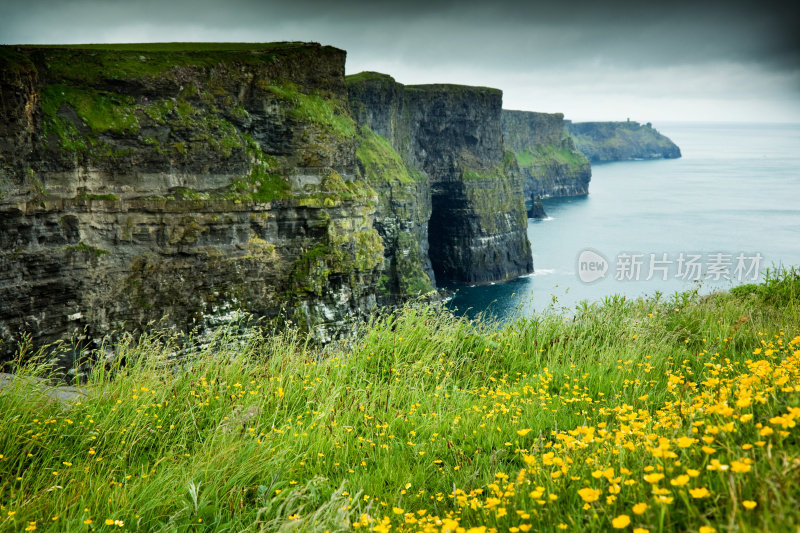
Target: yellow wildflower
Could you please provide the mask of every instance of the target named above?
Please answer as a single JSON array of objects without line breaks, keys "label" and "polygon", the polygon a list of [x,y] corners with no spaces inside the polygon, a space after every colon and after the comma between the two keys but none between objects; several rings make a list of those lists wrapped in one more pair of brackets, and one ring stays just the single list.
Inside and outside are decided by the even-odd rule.
[{"label": "yellow wildflower", "polygon": [[630,524],[630,516],[623,514],[618,516],[612,520],[612,526],[616,529],[622,529],[626,527]]},{"label": "yellow wildflower", "polygon": [[658,473],[653,473],[644,476],[644,480],[652,484],[658,483],[660,481],[665,478],[664,474]]},{"label": "yellow wildflower", "polygon": [[748,510],[750,510],[754,509],[757,505],[758,504],[754,501],[748,500],[744,500],[742,503],[744,507]]},{"label": "yellow wildflower", "polygon": [[596,501],[600,496],[602,492],[601,490],[595,489],[588,487],[586,487],[579,490],[578,489],[578,493],[585,502],[590,503]]},{"label": "yellow wildflower", "polygon": [[732,461],[731,466],[731,471],[738,473],[745,473],[750,472],[751,468],[749,464],[743,462],[737,461]]},{"label": "yellow wildflower", "polygon": [[674,486],[683,486],[687,484],[688,483],[690,479],[688,475],[681,475],[669,481],[671,482],[669,483]]},{"label": "yellow wildflower", "polygon": [[648,506],[646,503],[641,502],[634,505],[632,510],[636,515],[640,515],[644,513],[647,510]]},{"label": "yellow wildflower", "polygon": [[709,497],[710,493],[707,489],[707,488],[702,487],[700,488],[689,489],[689,492],[693,498],[699,499]]}]

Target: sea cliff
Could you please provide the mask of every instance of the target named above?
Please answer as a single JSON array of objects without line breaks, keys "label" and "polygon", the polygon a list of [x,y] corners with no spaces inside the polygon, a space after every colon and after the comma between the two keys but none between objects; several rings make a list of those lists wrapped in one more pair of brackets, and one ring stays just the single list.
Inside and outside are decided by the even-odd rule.
[{"label": "sea cliff", "polygon": [[324,341],[349,327],[351,316],[363,316],[375,307],[384,260],[384,245],[375,227],[379,198],[355,163],[360,131],[348,113],[344,73],[345,51],[304,42],[261,45],[153,45],[106,47],[4,47],[0,54],[0,336],[5,354],[25,338],[35,346],[71,335],[97,340],[107,333],[135,330],[166,317],[164,324],[182,327],[218,323],[237,309],[265,317],[288,316]]},{"label": "sea cliff", "polygon": [[502,92],[496,89],[443,84],[410,86],[400,84],[388,75],[366,72],[347,77],[351,111],[357,121],[388,141],[411,171],[419,174],[430,188],[431,212],[427,230],[431,265],[438,283],[481,283],[507,280],[531,272],[533,268],[522,192],[522,178],[513,154],[504,150],[501,122]]},{"label": "sea cliff", "polygon": [[430,294],[437,282],[477,283],[507,280],[532,271],[520,172],[515,157],[503,149],[500,90],[446,85],[402,86],[387,76],[368,75],[344,80],[345,51],[312,43],[174,43],[136,45],[0,46],[0,360],[11,357],[20,343],[36,347],[71,336],[80,346],[96,346],[104,336],[143,330],[154,323],[182,330],[214,326],[234,320],[239,312],[296,324],[322,342],[350,332],[354,318],[368,316],[375,308]]}]

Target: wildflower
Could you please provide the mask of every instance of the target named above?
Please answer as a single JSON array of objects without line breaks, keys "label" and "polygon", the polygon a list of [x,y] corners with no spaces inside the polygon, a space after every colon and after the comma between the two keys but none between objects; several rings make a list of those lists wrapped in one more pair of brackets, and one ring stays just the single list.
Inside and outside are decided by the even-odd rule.
[{"label": "wildflower", "polygon": [[713,459],[707,467],[706,466],[707,470],[715,470],[724,471],[728,469],[730,465],[722,464],[721,464],[719,460],[715,459]]},{"label": "wildflower", "polygon": [[709,455],[713,454],[716,450],[713,448],[706,446],[702,446],[702,448],[701,448],[703,452]]},{"label": "wildflower", "polygon": [[641,502],[636,504],[633,507],[633,511],[636,515],[640,515],[644,513],[647,510],[648,506],[646,503]]},{"label": "wildflower", "polygon": [[532,429],[526,428],[528,429],[523,429],[519,430],[516,432],[518,435],[523,437],[528,434],[531,430]]},{"label": "wildflower", "polygon": [[689,481],[689,479],[690,479],[688,475],[681,475],[671,480],[670,479],[670,484],[674,486],[682,486],[686,485]]},{"label": "wildflower", "polygon": [[644,476],[644,480],[648,482],[648,483],[655,484],[665,478],[664,474],[658,473],[651,473],[653,474],[648,474]]},{"label": "wildflower", "polygon": [[699,533],[716,533],[716,529],[710,526],[701,526],[699,529]]},{"label": "wildflower", "polygon": [[649,530],[645,528],[635,528],[633,531],[633,533],[649,533]]},{"label": "wildflower", "polygon": [[706,498],[711,494],[706,488],[702,487],[700,488],[689,489],[689,492],[692,497],[696,499]]},{"label": "wildflower", "polygon": [[626,527],[630,524],[630,516],[623,514],[618,516],[612,520],[612,526],[616,529],[622,529]]},{"label": "wildflower", "polygon": [[751,466],[743,462],[737,461],[732,461],[731,466],[731,471],[738,473],[745,473],[750,472]]},{"label": "wildflower", "polygon": [[748,500],[744,500],[742,503],[744,507],[748,510],[750,510],[754,509],[757,505],[758,504],[754,501]]},{"label": "wildflower", "polygon": [[396,514],[402,514],[404,513],[404,509],[397,507],[393,507],[393,513]]},{"label": "wildflower", "polygon": [[598,500],[602,492],[601,490],[595,489],[588,487],[586,487],[579,490],[578,489],[578,493],[581,497],[586,503],[590,503]]},{"label": "wildflower", "polygon": [[679,437],[677,440],[677,445],[681,448],[687,448],[691,446],[695,443],[698,442],[697,439],[689,437]]}]

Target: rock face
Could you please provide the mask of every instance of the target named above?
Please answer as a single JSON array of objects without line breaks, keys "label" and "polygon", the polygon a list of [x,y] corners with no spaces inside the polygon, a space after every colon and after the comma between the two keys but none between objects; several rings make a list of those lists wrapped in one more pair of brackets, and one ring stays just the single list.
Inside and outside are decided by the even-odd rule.
[{"label": "rock face", "polygon": [[642,125],[635,121],[617,122],[592,122],[572,123],[567,120],[567,130],[573,139],[578,150],[585,154],[591,162],[619,161],[641,159],[680,158],[681,154],[679,147],[652,127],[650,123]]},{"label": "rock face", "polygon": [[384,261],[381,273],[378,303],[384,305],[393,305],[408,299],[432,293],[436,284],[429,255],[428,224],[432,210],[430,185],[420,173],[408,168],[386,139],[362,125],[360,129],[360,142],[356,151],[357,161],[362,174],[374,190],[378,191],[378,203],[375,218],[375,227],[381,237],[384,249]]},{"label": "rock face", "polygon": [[388,141],[412,173],[418,173],[430,189],[431,213],[427,231],[430,245],[429,254],[436,282],[479,283],[507,280],[532,271],[532,256],[526,234],[526,219],[522,193],[522,179],[513,155],[504,151],[501,127],[502,92],[495,89],[449,85],[403,86],[386,74],[363,73],[348,77],[351,112],[357,121]]},{"label": "rock face", "polygon": [[[348,113],[344,71],[345,51],[314,44],[280,43],[263,45],[124,45],[100,47],[0,47],[0,360],[11,355],[17,343],[28,335],[34,347],[73,334],[98,339],[105,333],[139,329],[167,315],[165,326],[201,325],[222,319],[237,308],[270,318],[284,311],[324,341],[348,327],[352,315],[363,315],[375,307],[386,259],[381,237],[375,211],[393,209],[404,219],[402,194],[387,186],[399,200],[380,201],[357,164],[356,151],[362,137]],[[418,181],[411,180],[408,195],[417,195]],[[426,206],[420,206],[418,218],[426,217]],[[407,234],[402,224],[395,233]]]},{"label": "rock face", "polygon": [[541,198],[587,195],[591,175],[591,167],[586,157],[575,149],[572,139],[566,135],[564,118],[562,113],[553,114],[521,111],[502,110],[503,135],[506,147],[513,152],[524,177],[524,190],[529,216],[536,218],[544,216],[544,212],[541,206]]}]

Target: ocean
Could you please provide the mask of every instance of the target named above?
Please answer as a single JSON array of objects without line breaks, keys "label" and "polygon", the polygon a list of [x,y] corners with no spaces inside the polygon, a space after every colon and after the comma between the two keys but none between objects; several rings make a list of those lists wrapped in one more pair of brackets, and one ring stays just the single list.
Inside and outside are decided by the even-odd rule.
[{"label": "ocean", "polygon": [[665,296],[692,289],[707,293],[764,278],[765,270],[800,265],[800,124],[665,123],[653,125],[682,149],[682,159],[634,161],[593,164],[589,196],[544,200],[548,219],[528,221],[528,234],[533,250],[535,274],[508,282],[482,286],[446,286],[454,295],[448,305],[458,313],[470,316],[485,313],[501,320],[542,311],[568,313],[583,301],[594,302],[617,295],[633,298],[659,292]]}]

